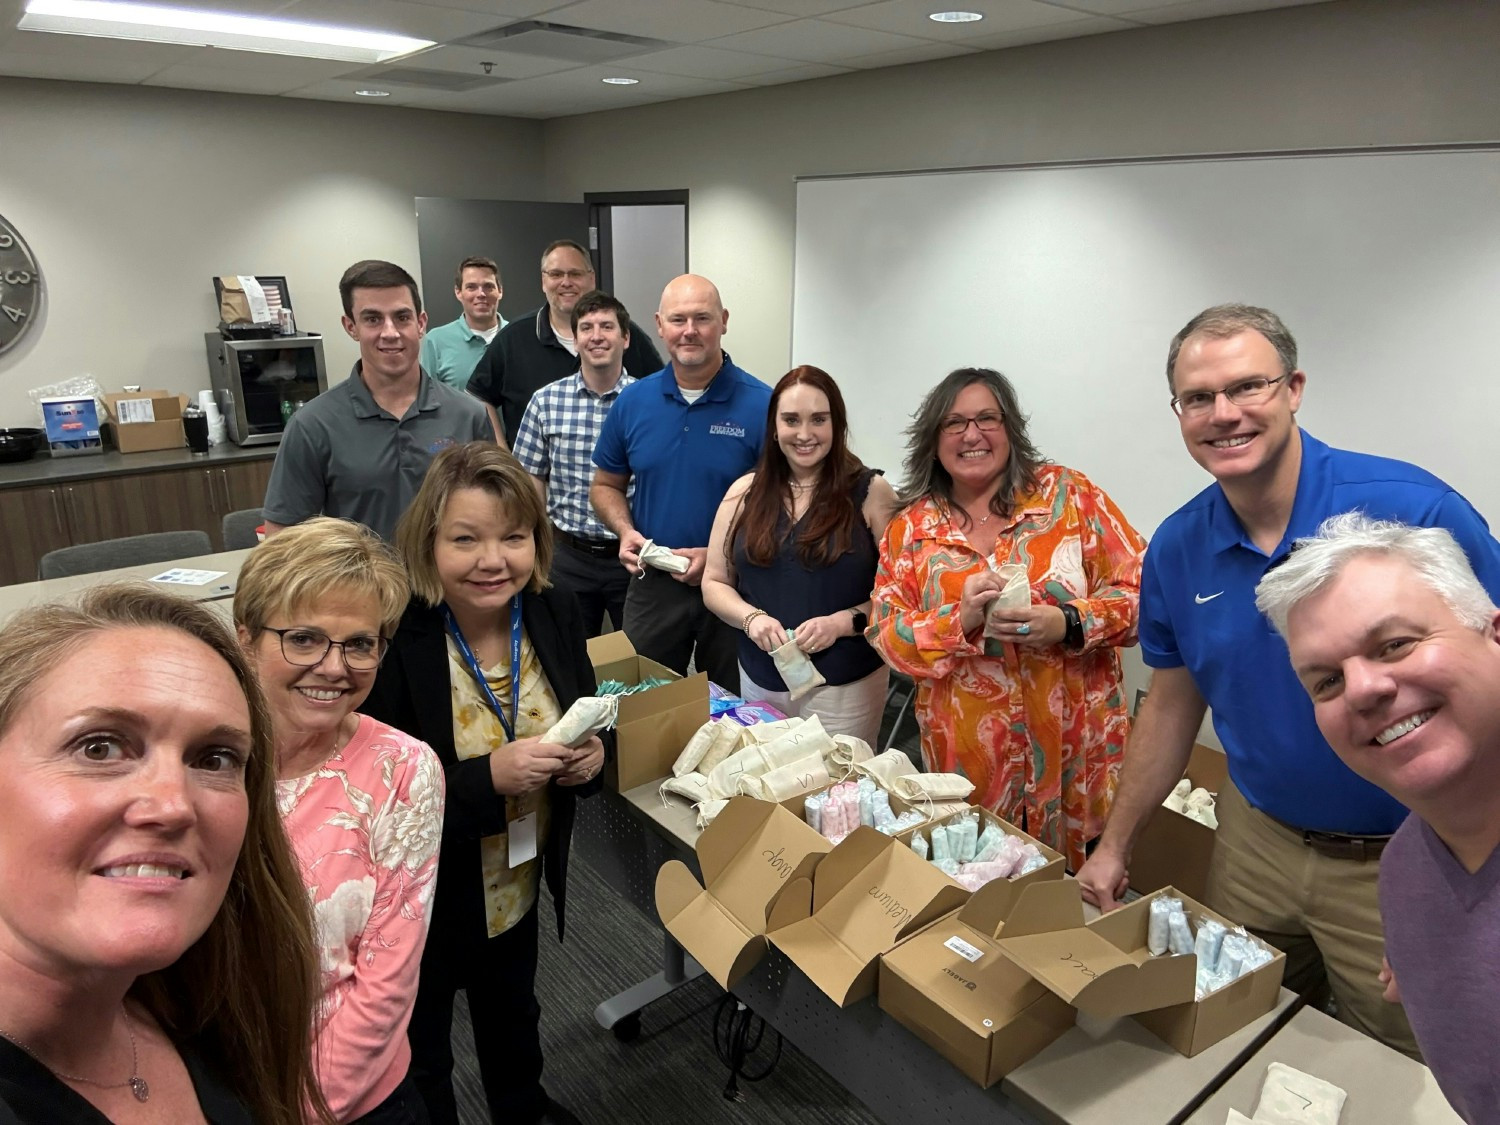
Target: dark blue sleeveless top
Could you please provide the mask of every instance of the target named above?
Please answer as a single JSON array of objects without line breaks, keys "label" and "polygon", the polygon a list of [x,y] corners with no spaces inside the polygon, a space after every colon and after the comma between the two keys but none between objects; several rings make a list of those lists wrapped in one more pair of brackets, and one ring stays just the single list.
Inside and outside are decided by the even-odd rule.
[{"label": "dark blue sleeveless top", "polygon": [[[862,513],[871,480],[880,470],[866,468],[862,473],[853,492],[856,514],[849,550],[829,565],[810,570],[799,557],[790,516],[783,510],[776,529],[780,550],[769,566],[752,565],[745,552],[743,533],[736,533],[733,551],[738,593],[754,607],[765,610],[789,630],[806,620],[864,604],[871,597],[879,552]],[[881,658],[862,636],[841,637],[828,649],[812,655],[812,661],[829,685],[848,684],[864,678],[882,666]],[[739,664],[759,686],[772,691],[787,690],[771,657],[742,633],[739,642]]]}]

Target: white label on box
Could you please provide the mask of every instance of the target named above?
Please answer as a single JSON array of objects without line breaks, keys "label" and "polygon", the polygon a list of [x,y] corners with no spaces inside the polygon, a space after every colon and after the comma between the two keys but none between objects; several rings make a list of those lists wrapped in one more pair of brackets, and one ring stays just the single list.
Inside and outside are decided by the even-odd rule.
[{"label": "white label on box", "polygon": [[118,400],[116,409],[119,423],[149,423],[155,421],[153,400],[147,398]]},{"label": "white label on box", "polygon": [[955,935],[944,943],[945,947],[956,953],[971,962],[976,962],[984,956],[983,951]]}]

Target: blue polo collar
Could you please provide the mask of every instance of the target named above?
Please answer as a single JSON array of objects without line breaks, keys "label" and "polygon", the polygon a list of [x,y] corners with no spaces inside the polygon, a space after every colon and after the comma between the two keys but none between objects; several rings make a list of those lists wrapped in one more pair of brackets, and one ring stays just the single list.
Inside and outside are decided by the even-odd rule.
[{"label": "blue polo collar", "polygon": [[[696,402],[725,402],[730,400],[735,385],[738,381],[738,370],[734,365],[729,353],[721,350],[721,366]],[[661,392],[664,397],[671,398],[690,406],[680,394],[673,364],[669,361],[662,372]]]},{"label": "blue polo collar", "polygon": [[[1301,459],[1292,513],[1283,539],[1271,556],[1272,560],[1282,558],[1297,539],[1314,534],[1321,519],[1331,510],[1333,477],[1332,454],[1329,447],[1299,427]],[[1239,547],[1261,554],[1260,549],[1253,544],[1217,482],[1209,488],[1209,545],[1216,553]]]}]

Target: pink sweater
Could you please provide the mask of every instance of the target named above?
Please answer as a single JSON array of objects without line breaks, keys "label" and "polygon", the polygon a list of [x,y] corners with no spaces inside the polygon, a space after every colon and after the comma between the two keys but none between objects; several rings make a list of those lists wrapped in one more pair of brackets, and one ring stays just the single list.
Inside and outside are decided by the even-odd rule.
[{"label": "pink sweater", "polygon": [[414,1000],[435,883],[444,801],[442,767],[428,745],[363,715],[351,741],[310,775],[278,782],[278,806],[301,865],[314,910],[323,987],[314,1060],[323,1092],[338,1121],[354,1119],[379,1105],[405,1077],[411,1060],[406,1031]]}]

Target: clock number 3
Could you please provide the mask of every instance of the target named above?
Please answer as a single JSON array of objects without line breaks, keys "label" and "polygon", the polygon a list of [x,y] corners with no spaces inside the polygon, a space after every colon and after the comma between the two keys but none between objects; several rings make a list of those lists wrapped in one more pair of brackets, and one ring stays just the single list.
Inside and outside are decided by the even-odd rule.
[{"label": "clock number 3", "polygon": [[3,283],[9,285],[28,285],[32,283],[34,279],[33,275],[29,271],[21,270],[6,271],[3,275]]}]

